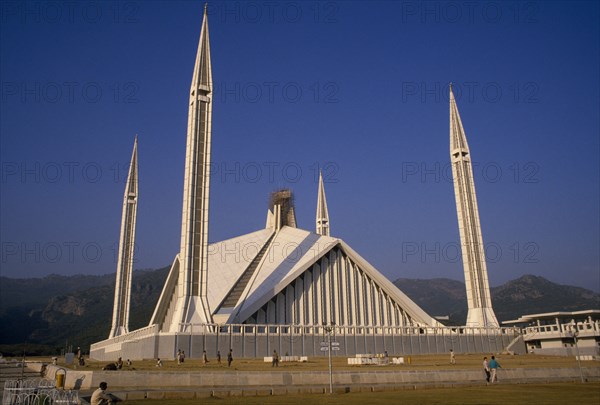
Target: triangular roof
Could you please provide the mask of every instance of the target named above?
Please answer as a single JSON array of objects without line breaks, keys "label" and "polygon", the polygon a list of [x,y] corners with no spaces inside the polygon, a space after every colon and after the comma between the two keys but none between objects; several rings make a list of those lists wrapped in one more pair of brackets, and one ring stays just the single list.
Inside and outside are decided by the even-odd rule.
[{"label": "triangular roof", "polygon": [[[275,235],[239,299],[227,322],[232,323],[242,323],[295,280],[335,247],[339,248],[371,278],[396,303],[412,318],[421,324],[434,325],[439,324],[384,276],[341,239],[319,235],[302,229],[284,226]],[[262,247],[261,243],[267,243],[272,232],[270,228],[246,235],[210,245],[209,272],[209,299],[211,308],[217,308]],[[251,246],[252,255],[243,253],[245,246]]]}]

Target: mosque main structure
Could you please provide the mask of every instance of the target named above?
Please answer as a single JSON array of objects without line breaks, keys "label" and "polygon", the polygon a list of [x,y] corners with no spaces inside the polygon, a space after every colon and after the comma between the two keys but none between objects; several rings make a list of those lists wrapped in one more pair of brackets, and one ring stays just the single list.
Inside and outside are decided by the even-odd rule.
[{"label": "mosque main structure", "polygon": [[[190,91],[186,151],[180,251],[174,259],[148,327],[128,332],[133,245],[137,196],[137,138],[129,177],[125,191],[120,248],[123,257],[118,266],[113,323],[108,340],[92,344],[91,355],[95,359],[168,357],[182,345],[190,348],[214,344],[220,347],[227,331],[229,348],[236,344],[233,335],[253,334],[254,356],[274,347],[269,338],[272,327],[281,335],[299,333],[303,340],[317,339],[323,332],[322,325],[335,325],[343,334],[351,330],[354,337],[353,352],[367,351],[371,341],[377,348],[379,335],[385,337],[407,335],[421,335],[443,329],[443,325],[424,311],[343,240],[332,236],[323,180],[319,178],[315,233],[297,227],[291,190],[280,190],[272,194],[264,229],[216,243],[208,244],[211,141],[213,87],[207,12],[205,7]],[[451,152],[469,307],[468,326],[499,329],[491,305],[469,151],[454,98],[451,93],[450,109]],[[493,335],[489,340],[490,346],[507,343]],[[255,348],[266,333],[266,349]],[[311,353],[303,342],[302,353]],[[447,350],[437,347],[429,351]],[[242,345],[245,354],[248,349]]]}]

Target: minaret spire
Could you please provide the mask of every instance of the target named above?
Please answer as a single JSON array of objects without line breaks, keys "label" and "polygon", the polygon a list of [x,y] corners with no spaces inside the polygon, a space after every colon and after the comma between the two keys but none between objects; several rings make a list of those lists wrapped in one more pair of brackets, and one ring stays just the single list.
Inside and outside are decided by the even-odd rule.
[{"label": "minaret spire", "polygon": [[320,235],[330,236],[330,228],[328,211],[325,192],[324,187],[322,172],[320,172],[319,179],[318,195],[316,217],[316,233]]},{"label": "minaret spire", "polygon": [[177,296],[174,316],[170,321],[169,331],[174,332],[181,330],[181,324],[198,323],[212,323],[212,318],[207,297],[209,195],[212,110],[212,93],[213,89],[207,11],[205,6],[202,26],[190,91],[188,120],[182,220],[179,273],[176,292]]},{"label": "minaret spire", "polygon": [[134,141],[133,151],[124,193],[119,248],[116,277],[115,292],[112,324],[109,339],[129,332],[129,322],[131,287],[131,282],[133,266],[136,218],[138,194],[138,181],[137,134]]},{"label": "minaret spire", "polygon": [[461,242],[462,255],[468,304],[467,326],[476,327],[498,327],[499,325],[492,307],[478,208],[473,177],[471,157],[465,134],[452,89],[450,84],[450,152],[458,220]]}]

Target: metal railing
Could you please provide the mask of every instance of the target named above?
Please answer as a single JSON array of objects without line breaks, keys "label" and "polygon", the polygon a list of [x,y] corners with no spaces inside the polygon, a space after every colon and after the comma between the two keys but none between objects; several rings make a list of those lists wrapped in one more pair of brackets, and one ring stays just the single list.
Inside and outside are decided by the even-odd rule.
[{"label": "metal railing", "polygon": [[[214,355],[219,351],[226,352],[231,348],[238,357],[257,358],[269,355],[274,350],[292,355],[305,356],[321,356],[320,341],[324,339],[326,332],[323,325],[224,324],[189,324],[180,324],[178,333],[160,332],[157,325],[152,326],[91,345],[91,355],[94,359],[111,361],[118,357],[129,358],[168,358],[175,357],[178,350],[184,350],[189,358],[199,358],[204,350]],[[407,326],[354,326],[332,325],[331,335],[341,343],[339,355],[354,355],[358,353],[377,353],[430,354],[447,352],[451,349],[458,353],[473,352],[495,352],[503,350],[517,336],[521,334],[521,330],[515,327],[509,328]]]},{"label": "metal railing", "polygon": [[[407,326],[332,326],[334,335],[396,335],[400,336],[417,335],[496,335],[520,335],[519,329],[515,327],[492,328],[478,327],[465,327],[461,326],[451,327]],[[261,324],[199,324],[181,323],[179,329],[181,334],[207,333],[222,334],[226,333],[239,335],[256,334],[263,335],[274,334],[307,335],[323,335],[325,326],[318,325],[283,325]]]},{"label": "metal railing", "polygon": [[566,337],[570,336],[571,333],[576,332],[583,336],[592,336],[600,334],[600,321],[596,321],[592,322],[579,322],[575,324],[571,323],[573,322],[557,324],[537,325],[525,327],[524,330],[525,335],[554,334]]},{"label": "metal railing", "polygon": [[76,405],[80,403],[79,399],[79,395],[77,391],[63,390],[57,390],[55,387],[55,380],[37,378],[36,379],[16,380],[9,380],[5,381],[2,401],[2,405]]},{"label": "metal railing", "polygon": [[109,346],[116,343],[120,343],[137,339],[156,334],[159,332],[159,325],[154,324],[119,336],[101,341],[93,344],[91,348],[97,349]]}]

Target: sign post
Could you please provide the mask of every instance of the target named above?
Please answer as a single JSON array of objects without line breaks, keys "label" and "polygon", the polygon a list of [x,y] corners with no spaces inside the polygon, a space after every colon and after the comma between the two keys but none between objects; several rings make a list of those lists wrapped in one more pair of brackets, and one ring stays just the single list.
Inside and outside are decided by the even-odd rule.
[{"label": "sign post", "polygon": [[581,358],[578,346],[578,343],[577,338],[579,334],[579,332],[576,324],[572,324],[572,329],[570,333],[574,339],[574,341],[576,349],[577,356],[576,356],[580,373],[581,382],[585,384],[585,381],[581,365]]}]

